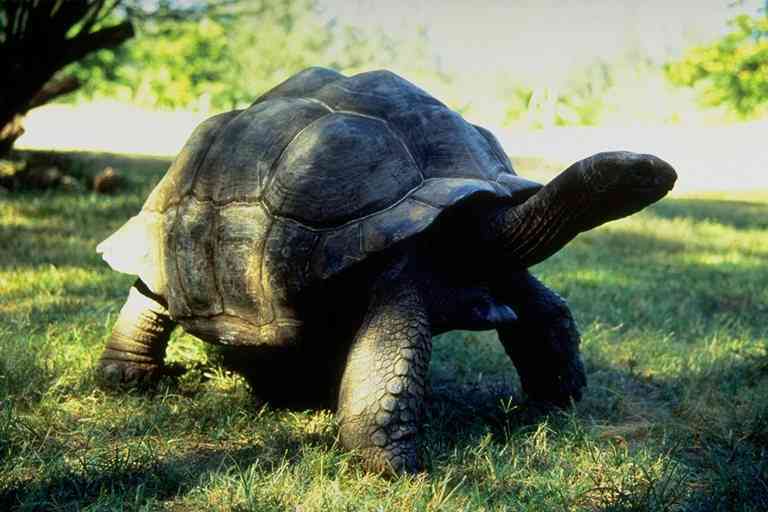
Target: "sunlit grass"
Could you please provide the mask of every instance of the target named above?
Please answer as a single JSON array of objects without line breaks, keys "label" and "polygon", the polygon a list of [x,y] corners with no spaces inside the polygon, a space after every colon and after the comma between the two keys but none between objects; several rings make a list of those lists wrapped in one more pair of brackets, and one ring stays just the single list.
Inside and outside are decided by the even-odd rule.
[{"label": "sunlit grass", "polygon": [[666,510],[765,510],[768,503],[768,463],[763,452],[768,443],[768,266],[768,193],[709,194],[671,198],[637,215],[578,237],[568,248],[533,270],[569,300],[583,332],[583,349],[590,385],[582,402],[572,411],[540,418],[521,404],[513,368],[492,333],[449,333],[436,340],[432,371],[433,394],[425,432],[424,450],[429,474],[390,481],[361,472],[355,455],[339,448],[332,414],[327,411],[287,412],[261,407],[240,380],[217,367],[202,343],[180,332],[174,334],[169,357],[193,368],[177,382],[165,382],[155,394],[107,393],[98,388],[91,373],[132,278],[109,271],[94,252],[95,245],[136,211],[168,162],[103,156],[83,158],[81,172],[89,173],[107,164],[120,166],[130,178],[125,193],[115,196],[60,192],[8,195],[0,203],[0,488],[0,509],[261,510]]}]

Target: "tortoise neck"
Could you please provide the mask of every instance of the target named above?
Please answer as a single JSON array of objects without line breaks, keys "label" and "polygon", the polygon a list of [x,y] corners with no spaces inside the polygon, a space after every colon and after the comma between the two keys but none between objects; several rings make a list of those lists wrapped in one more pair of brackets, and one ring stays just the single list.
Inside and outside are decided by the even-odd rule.
[{"label": "tortoise neck", "polygon": [[489,240],[500,251],[504,266],[512,265],[518,268],[526,268],[542,261],[557,252],[583,230],[583,219],[590,209],[589,189],[583,177],[580,162],[573,165],[550,182],[536,194],[520,205],[506,206],[498,209],[493,215],[488,227]]}]

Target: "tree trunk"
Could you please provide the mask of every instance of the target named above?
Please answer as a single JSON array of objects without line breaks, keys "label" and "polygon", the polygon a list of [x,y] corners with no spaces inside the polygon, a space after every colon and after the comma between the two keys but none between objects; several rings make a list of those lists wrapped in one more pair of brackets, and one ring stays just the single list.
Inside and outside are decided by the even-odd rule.
[{"label": "tree trunk", "polygon": [[20,115],[16,115],[0,127],[0,158],[8,154],[11,150],[17,138],[19,138],[24,133],[24,129],[22,125],[22,121],[23,117]]},{"label": "tree trunk", "polygon": [[[8,153],[16,139],[24,132],[20,121],[30,109],[39,106],[56,97],[74,90],[80,85],[72,77],[55,80],[54,75],[68,64],[76,62],[95,50],[116,47],[134,35],[133,25],[127,21],[116,25],[91,31],[105,5],[105,1],[70,0],[59,5],[46,2],[34,3],[10,3],[4,6],[6,19],[5,38],[0,44],[0,68],[4,76],[0,81],[0,157]],[[81,20],[85,20],[83,27],[76,35],[68,37],[68,31]]]},{"label": "tree trunk", "polygon": [[[81,86],[80,80],[72,76],[66,76],[59,79],[54,79],[46,83],[29,102],[28,110],[45,104],[57,97],[73,92]],[[0,125],[0,156],[8,154],[11,150],[16,140],[25,132],[22,122],[26,110],[23,112],[15,113],[4,125]]]}]

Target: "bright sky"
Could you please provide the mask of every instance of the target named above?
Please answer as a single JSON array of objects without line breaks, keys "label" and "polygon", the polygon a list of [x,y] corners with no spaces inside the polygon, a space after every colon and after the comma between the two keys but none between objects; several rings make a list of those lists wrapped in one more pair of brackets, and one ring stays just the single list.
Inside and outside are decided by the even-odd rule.
[{"label": "bright sky", "polygon": [[724,21],[742,12],[754,13],[765,1],[749,0],[739,3],[732,0],[540,0],[534,1],[468,0],[321,0],[325,17],[336,19],[340,22],[366,28],[379,28],[398,37],[414,33],[419,26],[426,26],[432,48],[449,72],[483,73],[503,67],[514,70],[543,83],[559,82],[576,69],[598,57],[609,60],[630,48],[638,48],[659,61],[675,55],[692,43],[710,40],[727,29]]}]

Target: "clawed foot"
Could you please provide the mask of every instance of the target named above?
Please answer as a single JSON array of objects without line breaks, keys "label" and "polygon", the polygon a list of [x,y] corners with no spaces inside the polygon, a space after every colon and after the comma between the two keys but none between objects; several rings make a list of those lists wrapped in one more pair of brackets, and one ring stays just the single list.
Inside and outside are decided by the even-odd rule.
[{"label": "clawed foot", "polygon": [[341,440],[347,446],[356,446],[362,459],[362,465],[367,471],[386,476],[398,476],[402,474],[414,474],[420,472],[423,466],[418,454],[416,427],[401,425],[392,425],[382,428],[377,428],[366,434],[355,432],[360,425],[341,424]]},{"label": "clawed foot", "polygon": [[161,378],[165,376],[177,377],[183,374],[185,370],[181,365],[167,365],[108,359],[101,359],[97,371],[99,383],[108,388],[130,388],[145,389],[156,385]]},{"label": "clawed foot", "polygon": [[582,397],[582,390],[586,385],[586,379],[582,362],[578,359],[568,363],[556,374],[546,379],[530,379],[523,387],[530,401],[538,405],[565,408],[570,406],[573,401],[580,401]]},{"label": "clawed foot", "polygon": [[398,476],[404,474],[416,474],[422,469],[422,465],[417,456],[415,447],[407,447],[400,445],[396,445],[385,448],[371,448],[361,451],[361,454],[364,459],[363,465],[367,471],[385,476]]},{"label": "clawed foot", "polygon": [[578,349],[580,338],[575,323],[569,314],[558,319],[553,319],[552,324],[543,329],[542,345],[537,352],[539,361],[530,361],[519,369],[523,389],[532,402],[563,408],[571,405],[572,401],[580,401],[582,397],[582,390],[587,384],[585,371]]}]

